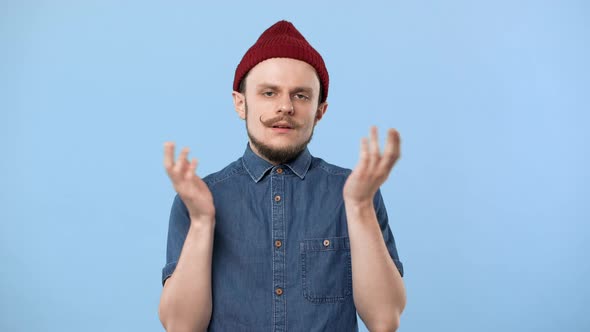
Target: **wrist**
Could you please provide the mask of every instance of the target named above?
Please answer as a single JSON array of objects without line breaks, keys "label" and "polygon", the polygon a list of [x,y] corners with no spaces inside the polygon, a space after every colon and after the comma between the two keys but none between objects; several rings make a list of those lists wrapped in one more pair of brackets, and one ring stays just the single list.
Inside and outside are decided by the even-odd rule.
[{"label": "wrist", "polygon": [[361,200],[361,201],[349,199],[344,199],[345,208],[348,213],[352,213],[356,215],[365,215],[374,213],[374,206],[372,200]]},{"label": "wrist", "polygon": [[215,225],[215,217],[213,216],[206,216],[200,215],[202,216],[189,216],[190,218],[191,223],[191,227],[198,226],[200,227],[213,226]]},{"label": "wrist", "polygon": [[349,208],[357,210],[373,209],[374,208],[372,199],[364,199],[362,200],[347,198],[345,196],[344,201],[346,208]]}]

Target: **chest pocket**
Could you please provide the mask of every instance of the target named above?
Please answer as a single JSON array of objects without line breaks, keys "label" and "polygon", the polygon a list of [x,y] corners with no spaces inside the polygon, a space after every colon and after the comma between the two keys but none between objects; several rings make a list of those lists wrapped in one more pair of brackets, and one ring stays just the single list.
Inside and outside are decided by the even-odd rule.
[{"label": "chest pocket", "polygon": [[323,303],[342,302],[352,294],[352,273],[349,238],[347,237],[330,237],[332,238],[310,239],[306,239],[300,242],[301,268],[303,295],[309,301],[315,303]]}]

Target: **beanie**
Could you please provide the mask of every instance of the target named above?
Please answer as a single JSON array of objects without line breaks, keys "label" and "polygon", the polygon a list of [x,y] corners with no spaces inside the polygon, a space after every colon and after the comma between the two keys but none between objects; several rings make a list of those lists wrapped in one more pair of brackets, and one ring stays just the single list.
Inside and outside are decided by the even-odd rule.
[{"label": "beanie", "polygon": [[329,81],[329,76],[323,60],[321,56],[306,40],[300,32],[296,29],[292,23],[283,20],[276,23],[262,33],[254,45],[251,46],[245,54],[236,69],[233,86],[233,91],[238,91],[241,82],[249,71],[259,63],[270,58],[290,58],[303,61],[311,65],[316,70],[323,93],[320,102],[326,101],[328,93]]}]

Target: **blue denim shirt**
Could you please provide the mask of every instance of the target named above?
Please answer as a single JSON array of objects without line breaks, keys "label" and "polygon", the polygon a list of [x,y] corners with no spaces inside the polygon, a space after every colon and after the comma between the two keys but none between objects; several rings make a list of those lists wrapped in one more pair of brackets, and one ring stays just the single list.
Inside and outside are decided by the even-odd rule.
[{"label": "blue denim shirt", "polygon": [[[352,295],[352,274],[350,249],[346,216],[342,190],[350,171],[330,164],[312,156],[307,149],[290,163],[274,166],[258,156],[248,146],[243,156],[220,171],[203,178],[213,195],[216,212],[212,266],[213,311],[208,331],[358,331],[356,311]],[[169,224],[166,264],[162,272],[162,282],[172,274],[177,264],[190,223],[186,207],[177,194],[172,206]],[[384,240],[393,261],[403,277],[403,267],[398,257],[394,238],[388,224],[387,214],[380,192],[374,198],[374,205]]]}]

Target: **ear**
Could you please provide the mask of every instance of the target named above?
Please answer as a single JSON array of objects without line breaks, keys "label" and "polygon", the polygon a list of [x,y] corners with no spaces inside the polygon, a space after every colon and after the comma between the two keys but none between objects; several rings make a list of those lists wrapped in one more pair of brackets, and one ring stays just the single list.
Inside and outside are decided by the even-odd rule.
[{"label": "ear", "polygon": [[328,104],[327,102],[324,102],[320,104],[317,109],[315,119],[315,123],[316,123],[321,120],[327,110]]},{"label": "ear", "polygon": [[232,94],[234,106],[236,112],[241,119],[244,120],[246,119],[246,115],[245,108],[246,107],[244,94],[241,93],[233,90]]}]

